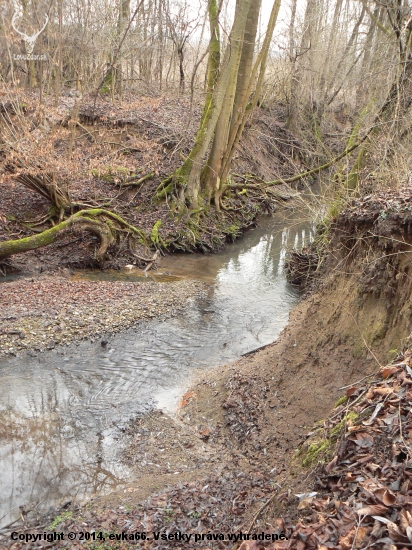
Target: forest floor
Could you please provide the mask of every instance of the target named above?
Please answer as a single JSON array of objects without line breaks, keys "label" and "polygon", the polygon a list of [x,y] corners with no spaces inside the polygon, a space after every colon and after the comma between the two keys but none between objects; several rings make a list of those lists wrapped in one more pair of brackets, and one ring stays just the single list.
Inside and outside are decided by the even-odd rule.
[{"label": "forest floor", "polygon": [[[412,517],[410,388],[412,381],[410,341],[411,251],[412,192],[407,188],[396,193],[384,193],[359,199],[341,213],[331,228],[329,248],[308,293],[291,314],[290,323],[275,343],[228,365],[209,371],[183,396],[177,415],[170,416],[158,411],[131,422],[127,431],[128,447],[123,460],[135,468],[136,478],[120,491],[61,511],[57,517],[30,519],[31,524],[12,527],[17,532],[38,532],[49,529],[64,533],[67,539],[45,546],[100,549],[137,547],[150,549],[187,548],[233,548],[244,550],[324,549],[350,550],[356,548],[402,549],[410,547]],[[253,534],[286,535],[289,541],[230,540],[228,534]],[[101,532],[106,541],[68,541],[67,533]],[[21,544],[4,535],[6,545],[15,549],[44,547],[44,542]],[[146,533],[149,540],[136,542],[136,533]],[[190,542],[179,537],[178,533],[192,535]]]}]

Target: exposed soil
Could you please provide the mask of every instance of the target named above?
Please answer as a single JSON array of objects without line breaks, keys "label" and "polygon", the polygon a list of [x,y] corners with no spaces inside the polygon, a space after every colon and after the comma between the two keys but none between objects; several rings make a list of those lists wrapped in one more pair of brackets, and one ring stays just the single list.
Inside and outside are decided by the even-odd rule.
[{"label": "exposed soil", "polygon": [[[38,170],[54,171],[62,185],[66,185],[73,203],[109,209],[144,231],[147,237],[147,246],[138,244],[135,251],[143,258],[151,258],[155,249],[161,248],[211,251],[240,236],[253,222],[260,209],[274,210],[277,203],[290,198],[291,190],[282,185],[264,200],[245,194],[235,199],[240,210],[220,217],[213,213],[197,228],[191,223],[188,231],[188,216],[179,216],[165,203],[156,203],[153,198],[160,181],[178,167],[189,151],[202,113],[198,101],[191,106],[187,98],[142,97],[128,101],[123,108],[100,99],[95,107],[86,97],[79,106],[72,97],[62,98],[57,109],[48,97],[40,108],[36,97],[22,91],[10,102],[6,92],[0,93],[6,125],[2,120],[5,141],[9,123],[20,127],[25,150],[31,151],[36,163],[26,167],[34,173]],[[44,350],[82,338],[98,338],[108,332],[119,331],[142,319],[170,314],[182,307],[201,288],[187,281],[169,285],[153,283],[113,283],[69,281],[73,268],[95,267],[106,268],[143,267],[147,264],[138,260],[123,242],[109,249],[104,262],[97,261],[98,237],[73,226],[51,245],[0,261],[0,274],[21,273],[27,277],[0,287],[1,298],[4,309],[0,334],[0,355],[17,354],[26,349]],[[299,144],[278,119],[278,114],[263,110],[249,127],[233,168],[241,174],[252,174],[267,179],[289,174],[299,165],[299,161],[288,162],[288,154],[299,157]],[[23,238],[45,229],[58,221],[53,215],[50,201],[17,181],[16,173],[9,173],[8,167],[13,156],[2,153],[0,160],[0,241]],[[140,184],[135,182],[147,173],[153,175]],[[156,223],[158,228],[157,240],[152,239],[152,230]],[[275,134],[282,135],[282,145],[278,148]],[[68,124],[75,117],[79,125]]]},{"label": "exposed soil", "polygon": [[[226,534],[244,532],[294,536],[290,548],[348,548],[377,547],[409,545],[407,528],[397,534],[378,526],[374,531],[353,531],[353,518],[345,505],[329,509],[336,487],[321,480],[322,497],[301,505],[295,495],[310,492],[320,471],[303,465],[302,448],[314,424],[326,418],[347,386],[370,375],[402,351],[411,331],[411,289],[412,196],[410,188],[394,194],[373,195],[354,202],[333,222],[324,241],[328,246],[301,252],[301,258],[313,253],[306,297],[292,313],[290,323],[276,343],[227,366],[209,371],[184,397],[176,417],[156,412],[131,422],[125,435],[129,443],[124,459],[137,473],[127,489],[80,505],[74,502],[47,518],[22,510],[22,522],[10,527],[17,532],[38,532],[51,528],[65,533],[91,531],[223,534],[224,540],[197,539],[196,548],[233,548]],[[47,104],[47,116],[25,97],[31,144],[43,144],[41,162],[52,159],[62,178],[66,174],[72,201],[109,208],[145,232],[149,242],[156,223],[159,230],[152,247],[213,250],[239,235],[262,208],[270,210],[291,194],[290,188],[276,188],[276,193],[262,198],[249,193],[229,197],[227,205],[239,209],[220,218],[211,216],[191,238],[187,219],[163,204],[153,203],[153,195],[161,179],[177,167],[190,148],[201,111],[183,99],[142,98],[124,108],[100,103],[96,112],[89,103],[81,104],[75,134],[69,128],[75,102],[68,98],[57,110]],[[24,348],[45,349],[83,337],[101,338],[106,331],[121,330],[143,318],[173,314],[190,297],[201,291],[201,286],[190,283],[97,283],[70,280],[66,277],[23,279],[0,286],[4,308],[0,353],[18,353]],[[246,132],[233,170],[243,182],[248,172],[263,180],[290,175],[306,163],[294,138],[289,134],[276,113],[262,111]],[[95,266],[96,238],[70,229],[57,243],[35,252],[14,256],[2,265],[3,272],[21,271],[37,274],[63,268]],[[0,182],[0,240],[17,239],[47,227],[36,221],[50,213],[50,203],[4,173]],[[12,542],[6,528],[1,534],[3,547],[23,548],[127,548],[131,541],[103,541]],[[314,524],[313,511],[325,510],[336,520],[334,536],[316,538],[323,530]],[[122,267],[137,260],[124,248],[109,251],[105,266]],[[179,540],[158,541],[139,541],[138,547],[159,549],[193,547]],[[285,548],[285,543],[269,541],[263,545],[242,543],[242,550]],[[343,419],[341,405],[324,425],[330,429]],[[388,506],[378,513],[393,523],[397,509]],[[409,373],[406,368],[393,371],[402,387]],[[328,469],[341,468],[348,455],[342,452]],[[136,186],[126,186],[130,179],[154,173]],[[337,526],[345,514],[350,520],[346,531]],[[338,497],[353,503],[344,487]],[[142,246],[137,252],[146,257],[149,251]],[[389,539],[377,544],[375,535]],[[70,139],[74,150],[69,160]]]},{"label": "exposed soil", "polygon": [[[147,247],[138,245],[136,252],[144,258],[153,255],[146,247],[192,251],[212,251],[239,237],[261,211],[273,211],[294,193],[285,185],[280,185],[266,193],[256,190],[238,190],[226,199],[227,210],[219,215],[212,209],[200,217],[181,212],[168,203],[154,200],[156,189],[163,179],[179,167],[192,146],[201,115],[198,99],[192,107],[187,98],[149,97],[131,98],[122,107],[100,99],[95,108],[91,99],[85,97],[79,105],[73,98],[62,98],[59,107],[54,107],[50,98],[45,98],[46,103],[40,108],[34,96],[21,92],[15,100],[26,107],[18,115],[12,107],[6,112],[7,124],[2,125],[7,142],[7,127],[14,124],[23,137],[9,155],[0,155],[0,241],[23,238],[45,229],[58,222],[58,215],[52,211],[50,201],[18,182],[20,156],[28,165],[23,167],[26,172],[52,174],[69,196],[75,210],[88,207],[105,208],[121,216],[146,234]],[[305,168],[299,142],[285,127],[281,111],[259,110],[248,125],[233,166],[234,181],[244,183],[255,178],[266,181],[291,175]],[[73,226],[53,244],[27,253],[14,255],[0,266],[4,272],[22,271],[32,274],[54,271],[60,267],[119,267],[138,262],[126,245],[117,243],[110,248],[103,262],[95,257],[99,238]],[[11,104],[6,93],[0,93],[3,104]],[[152,233],[156,223],[156,236]]]}]

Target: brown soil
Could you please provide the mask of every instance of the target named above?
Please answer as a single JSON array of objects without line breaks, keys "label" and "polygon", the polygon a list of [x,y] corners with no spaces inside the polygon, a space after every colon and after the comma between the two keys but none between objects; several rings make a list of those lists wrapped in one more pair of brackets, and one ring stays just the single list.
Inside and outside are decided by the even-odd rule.
[{"label": "brown soil", "polygon": [[[387,195],[378,198],[380,209],[376,215],[375,203],[369,199],[358,202],[341,214],[331,233],[331,252],[324,261],[315,290],[300,303],[291,314],[290,322],[276,343],[226,366],[211,370],[198,381],[183,398],[178,412],[174,418],[159,412],[140,419],[129,427],[129,446],[125,460],[136,465],[136,478],[126,490],[93,500],[61,523],[58,530],[69,531],[89,530],[206,533],[260,532],[279,533],[287,525],[294,525],[300,514],[294,494],[311,491],[313,471],[303,468],[295,452],[302,446],[314,424],[324,419],[345,392],[344,388],[375,372],[381,362],[385,364],[389,350],[400,349],[411,330],[410,316],[403,314],[409,308],[411,291],[409,274],[411,254],[408,242],[411,193],[406,189],[394,198]],[[185,548],[181,541],[154,541],[152,536],[141,548]],[[197,548],[232,548],[233,541],[211,541],[206,538],[196,543]],[[108,547],[127,548],[129,543],[107,542]],[[373,265],[375,284],[367,283]],[[390,229],[391,249],[384,232]],[[264,512],[258,513],[266,503],[270,504]],[[370,241],[371,227],[375,236]],[[395,264],[397,273],[391,275]],[[277,519],[280,514],[288,520]]]},{"label": "brown soil", "polygon": [[[328,251],[312,280],[311,293],[292,311],[290,322],[277,342],[232,364],[209,371],[184,397],[176,418],[157,412],[131,423],[126,435],[130,444],[124,460],[136,468],[136,477],[125,490],[94,500],[65,516],[57,527],[59,531],[153,532],[222,533],[245,531],[279,533],[283,527],[276,519],[283,506],[279,491],[291,495],[310,489],[312,472],[291,465],[296,450],[303,444],[314,423],[326,417],[347,386],[369,375],[401,350],[411,330],[411,265],[412,197],[410,188],[395,195],[385,194],[360,200],[343,212],[331,227]],[[89,200],[98,205],[109,204],[110,208],[149,234],[154,224],[161,219],[160,237],[177,248],[188,244],[185,228],[186,219],[173,220],[167,207],[153,203],[152,198],[159,181],[180,163],[180,154],[187,155],[201,111],[195,109],[192,118],[187,101],[145,98],[123,109],[100,105],[96,116],[87,105],[81,106],[80,121],[86,127],[77,133],[73,159],[65,168],[76,175],[70,179],[72,199],[81,202]],[[287,130],[266,112],[247,132],[236,165],[242,174],[252,170],[264,179],[296,173],[296,167],[287,161],[297,144],[289,134],[285,152],[276,150],[276,126],[279,136]],[[38,272],[92,264],[96,243],[91,236],[67,234],[56,245],[11,258],[4,267],[7,271],[18,270]],[[19,238],[32,233],[21,221],[35,220],[48,212],[51,205],[7,176],[0,181],[0,240]],[[52,133],[54,153],[62,163],[67,156],[69,130],[65,128],[72,106],[52,112],[47,130],[41,113],[28,109],[38,141]],[[230,219],[231,233],[213,218],[200,239],[205,250],[211,249],[240,234],[239,219]],[[12,548],[69,547],[95,548],[128,547],[129,542],[106,541],[104,546],[89,542],[82,544],[66,540],[48,545],[43,543],[13,544]],[[119,186],[125,173],[155,171],[155,176],[137,190]],[[12,527],[17,531],[38,532],[49,526],[52,519],[38,518],[28,516],[31,527],[24,524]],[[254,197],[236,197],[242,203],[243,221],[254,218],[259,207]],[[180,541],[157,541],[150,540],[140,548],[185,548]],[[32,306],[35,292],[48,293],[42,281],[36,281],[24,288]],[[206,538],[195,545],[204,548],[230,548],[234,544],[228,540],[212,542]],[[108,260],[120,268],[131,261],[126,250]],[[289,497],[286,512],[293,520],[299,516],[295,499]],[[123,308],[122,291],[111,285],[116,308]],[[96,298],[90,288],[78,287],[80,293],[93,297],[83,304],[87,309]],[[56,294],[67,294],[68,281],[60,281]],[[274,504],[266,515],[255,515],[269,501]],[[11,324],[6,327],[18,331],[17,339],[26,328]],[[6,530],[2,535],[5,548],[12,543]]]}]

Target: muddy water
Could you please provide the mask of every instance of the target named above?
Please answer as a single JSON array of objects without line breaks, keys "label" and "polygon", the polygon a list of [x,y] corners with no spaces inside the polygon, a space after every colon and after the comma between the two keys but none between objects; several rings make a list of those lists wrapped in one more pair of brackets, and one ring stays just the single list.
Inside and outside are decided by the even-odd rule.
[{"label": "muddy water", "polygon": [[[286,324],[290,310],[298,298],[296,290],[287,284],[282,273],[286,247],[299,246],[311,240],[312,232],[309,227],[292,220],[280,223],[273,218],[262,220],[260,227],[248,233],[245,238],[213,256],[171,256],[163,259],[157,277],[168,279],[188,277],[208,282],[207,297],[189,302],[183,315],[163,321],[155,320],[112,338],[106,348],[88,342],[22,358],[5,359],[0,366],[0,519],[0,527],[18,518],[18,506],[23,504],[28,508],[44,509],[87,494],[107,492],[124,484],[133,475],[121,462],[121,430],[129,419],[154,407],[172,410],[191,378],[202,369],[226,363],[253,349],[274,341]],[[135,274],[83,274],[87,277],[135,279]]]}]

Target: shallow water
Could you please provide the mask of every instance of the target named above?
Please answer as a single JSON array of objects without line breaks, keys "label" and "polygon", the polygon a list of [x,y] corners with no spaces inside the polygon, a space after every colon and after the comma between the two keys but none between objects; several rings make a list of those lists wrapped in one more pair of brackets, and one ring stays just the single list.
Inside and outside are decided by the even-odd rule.
[{"label": "shallow water", "polygon": [[[147,279],[171,280],[182,277],[202,280],[208,284],[207,297],[189,301],[184,313],[165,321],[154,320],[112,338],[106,348],[87,342],[32,356],[3,360],[0,367],[0,484],[1,490],[0,513],[0,527],[17,518],[19,514],[18,506],[46,508],[86,494],[107,492],[130,480],[131,472],[121,463],[120,431],[130,418],[155,406],[168,410],[174,410],[178,399],[195,373],[212,366],[224,364],[249,351],[274,341],[287,323],[289,312],[298,299],[298,292],[286,282],[282,272],[287,247],[304,245],[312,239],[312,232],[307,224],[266,218],[262,220],[260,226],[222,252],[212,256],[190,255],[168,256],[161,261],[159,272],[150,275]],[[83,273],[81,277],[106,279],[139,280],[140,276],[133,273],[106,272],[102,273]]]}]

